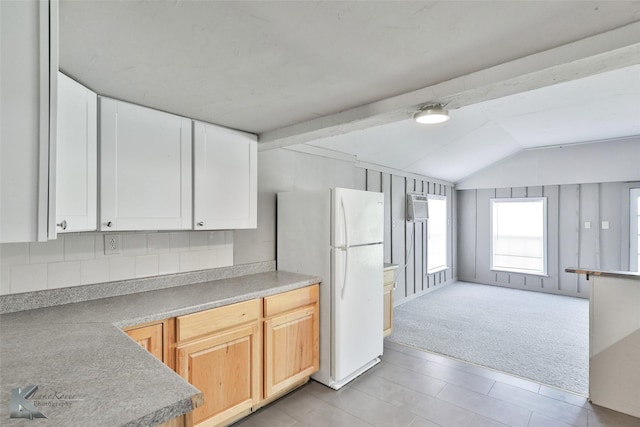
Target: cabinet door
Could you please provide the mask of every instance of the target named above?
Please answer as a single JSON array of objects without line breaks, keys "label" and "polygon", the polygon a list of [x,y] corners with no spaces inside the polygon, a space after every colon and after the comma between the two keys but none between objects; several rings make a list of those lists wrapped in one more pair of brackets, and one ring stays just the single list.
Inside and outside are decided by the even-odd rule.
[{"label": "cabinet door", "polygon": [[185,118],[116,100],[100,97],[100,160],[101,164],[100,181],[100,229],[105,231],[118,230],[141,230],[192,229],[191,140],[191,121]]},{"label": "cabinet door", "polygon": [[96,230],[97,220],[97,94],[61,73],[58,73],[58,125],[56,183],[56,223],[58,232],[89,231]]},{"label": "cabinet door", "polygon": [[395,285],[395,269],[386,269],[383,274],[384,279],[383,294],[383,337],[389,336],[392,332],[393,320],[393,293]]},{"label": "cabinet door", "polygon": [[210,426],[217,425],[245,411],[250,411],[251,407],[260,401],[260,355],[258,322],[251,324],[185,344],[177,346],[177,372],[204,394],[204,405],[194,410],[192,414],[193,425]]},{"label": "cabinet door", "polygon": [[257,228],[257,145],[256,136],[210,124],[194,121],[194,229],[232,229]]},{"label": "cabinet door", "polygon": [[268,398],[316,372],[319,367],[319,338],[318,309],[317,305],[311,305],[265,320],[264,333],[265,398]]},{"label": "cabinet door", "polygon": [[[49,192],[50,179],[55,184],[55,124],[57,65],[57,2],[26,0],[22,1],[0,1],[0,34],[2,57],[0,68],[0,199],[0,242],[23,242],[46,241],[48,237],[55,238],[55,228],[50,227],[55,219],[55,191]],[[50,149],[54,155],[50,157]]]},{"label": "cabinet door", "polygon": [[163,342],[163,324],[159,323],[126,331],[129,336],[149,352],[162,361],[164,361]]},{"label": "cabinet door", "polygon": [[393,306],[393,283],[389,284],[385,284],[383,294],[383,305],[384,309],[383,326],[383,336],[385,337],[389,336],[392,332]]}]

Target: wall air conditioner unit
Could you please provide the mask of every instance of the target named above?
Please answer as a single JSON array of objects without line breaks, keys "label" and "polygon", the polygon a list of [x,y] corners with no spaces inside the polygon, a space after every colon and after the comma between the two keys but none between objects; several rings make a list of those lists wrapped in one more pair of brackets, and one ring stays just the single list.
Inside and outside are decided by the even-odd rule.
[{"label": "wall air conditioner unit", "polygon": [[407,221],[412,222],[423,222],[427,221],[428,217],[428,204],[427,195],[424,193],[407,193]]}]

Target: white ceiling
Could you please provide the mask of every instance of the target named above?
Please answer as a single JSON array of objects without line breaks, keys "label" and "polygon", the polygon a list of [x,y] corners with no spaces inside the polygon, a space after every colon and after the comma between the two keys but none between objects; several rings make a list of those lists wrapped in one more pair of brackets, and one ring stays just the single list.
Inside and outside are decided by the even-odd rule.
[{"label": "white ceiling", "polygon": [[[260,134],[278,135],[278,131],[415,91],[574,42],[640,21],[640,1],[214,1],[60,1],[60,69],[99,93],[213,123]],[[447,125],[429,130],[419,129],[405,120],[311,143],[356,155],[362,160],[438,178],[455,181],[496,160],[527,147],[638,134],[637,106],[638,68],[608,78],[595,76],[593,83],[567,83],[457,109]],[[593,116],[592,103],[608,107],[606,119]],[[575,60],[581,49],[567,49],[567,62]]]},{"label": "white ceiling", "polygon": [[382,165],[405,171],[456,182],[495,162],[524,149],[640,135],[640,65],[613,71],[467,106],[450,112],[450,121],[440,125],[430,126],[420,125],[410,119],[314,141],[308,144],[356,155],[359,160]]}]

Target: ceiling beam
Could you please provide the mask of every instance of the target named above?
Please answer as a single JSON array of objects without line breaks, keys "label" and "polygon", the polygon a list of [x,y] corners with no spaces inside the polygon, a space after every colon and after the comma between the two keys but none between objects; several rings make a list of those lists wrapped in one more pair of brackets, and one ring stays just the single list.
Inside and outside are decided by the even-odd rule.
[{"label": "ceiling beam", "polygon": [[528,91],[633,65],[640,64],[640,21],[626,26],[469,74],[414,91],[354,108],[263,133],[258,136],[258,149],[262,151],[297,144],[408,119],[424,104],[437,102],[447,104],[448,109],[455,109],[485,101]]}]

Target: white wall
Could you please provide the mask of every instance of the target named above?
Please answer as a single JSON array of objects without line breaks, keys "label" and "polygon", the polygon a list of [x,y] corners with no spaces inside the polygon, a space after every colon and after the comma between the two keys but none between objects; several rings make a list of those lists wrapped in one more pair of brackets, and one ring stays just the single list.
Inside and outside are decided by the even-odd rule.
[{"label": "white wall", "polygon": [[[379,170],[370,168],[359,168],[358,188],[370,191],[382,191],[385,195],[385,261],[399,265],[395,273],[396,288],[394,292],[394,305],[398,305],[408,300],[452,281],[456,278],[456,210],[456,195],[452,185],[433,180],[429,178],[409,175],[405,176],[387,170]],[[448,268],[431,274],[427,274],[427,223],[411,223],[406,221],[406,195],[411,192],[419,192],[447,196],[448,224]]]},{"label": "white wall", "polygon": [[[456,185],[458,197],[458,275],[460,280],[588,298],[589,287],[584,276],[563,272],[566,267],[578,267],[611,270],[629,270],[629,188],[640,187],[640,137],[525,151],[480,171]],[[489,270],[490,213],[489,200],[493,197],[531,197],[544,196],[548,198],[548,277],[544,277],[498,272]],[[609,221],[609,229],[602,229],[602,221]],[[585,228],[585,222],[590,222],[591,228]]]},{"label": "white wall", "polygon": [[134,232],[112,233],[122,235],[122,250],[120,254],[104,255],[104,235],[109,233],[98,232],[59,234],[57,239],[46,242],[0,244],[0,294],[10,294],[155,276],[223,267],[234,265],[233,254],[233,231],[181,231],[179,232]]},{"label": "white wall", "polygon": [[[570,267],[611,270],[628,270],[630,257],[629,244],[629,188],[640,187],[640,182],[626,183],[577,184],[468,190],[458,190],[458,276],[460,280],[571,296],[588,297],[589,286],[584,275],[565,273],[565,268]],[[547,245],[548,277],[491,271],[489,267],[490,263],[490,199],[494,197],[534,197],[547,196],[547,222],[548,238]],[[601,229],[602,221],[608,221],[609,229]],[[586,221],[590,223],[591,228],[585,228]]]},{"label": "white wall", "polygon": [[289,149],[277,149],[258,152],[258,206],[257,229],[253,230],[236,230],[234,236],[234,258],[237,264],[241,264],[265,261],[276,260],[276,192],[337,187],[355,188],[355,157],[349,156],[341,156],[342,160],[303,153]]},{"label": "white wall", "polygon": [[[234,235],[234,258],[237,264],[276,260],[276,193],[280,191],[342,187],[381,192],[385,193],[385,261],[401,265],[396,274],[397,288],[394,294],[394,302],[398,303],[453,280],[455,276],[455,193],[452,186],[414,175],[409,176],[389,169],[372,169],[371,165],[359,165],[354,156],[344,155],[326,150],[302,146],[258,152],[258,226],[256,230],[235,230]],[[405,201],[407,191],[420,191],[448,196],[451,217],[450,226],[450,269],[426,276],[426,228],[421,224],[412,224],[405,221]],[[416,245],[413,251],[408,250],[414,240]]]},{"label": "white wall", "polygon": [[640,136],[630,138],[567,146],[527,150],[488,167],[472,175],[456,184],[456,189],[496,188],[570,184],[599,183],[633,181],[640,180]]}]

